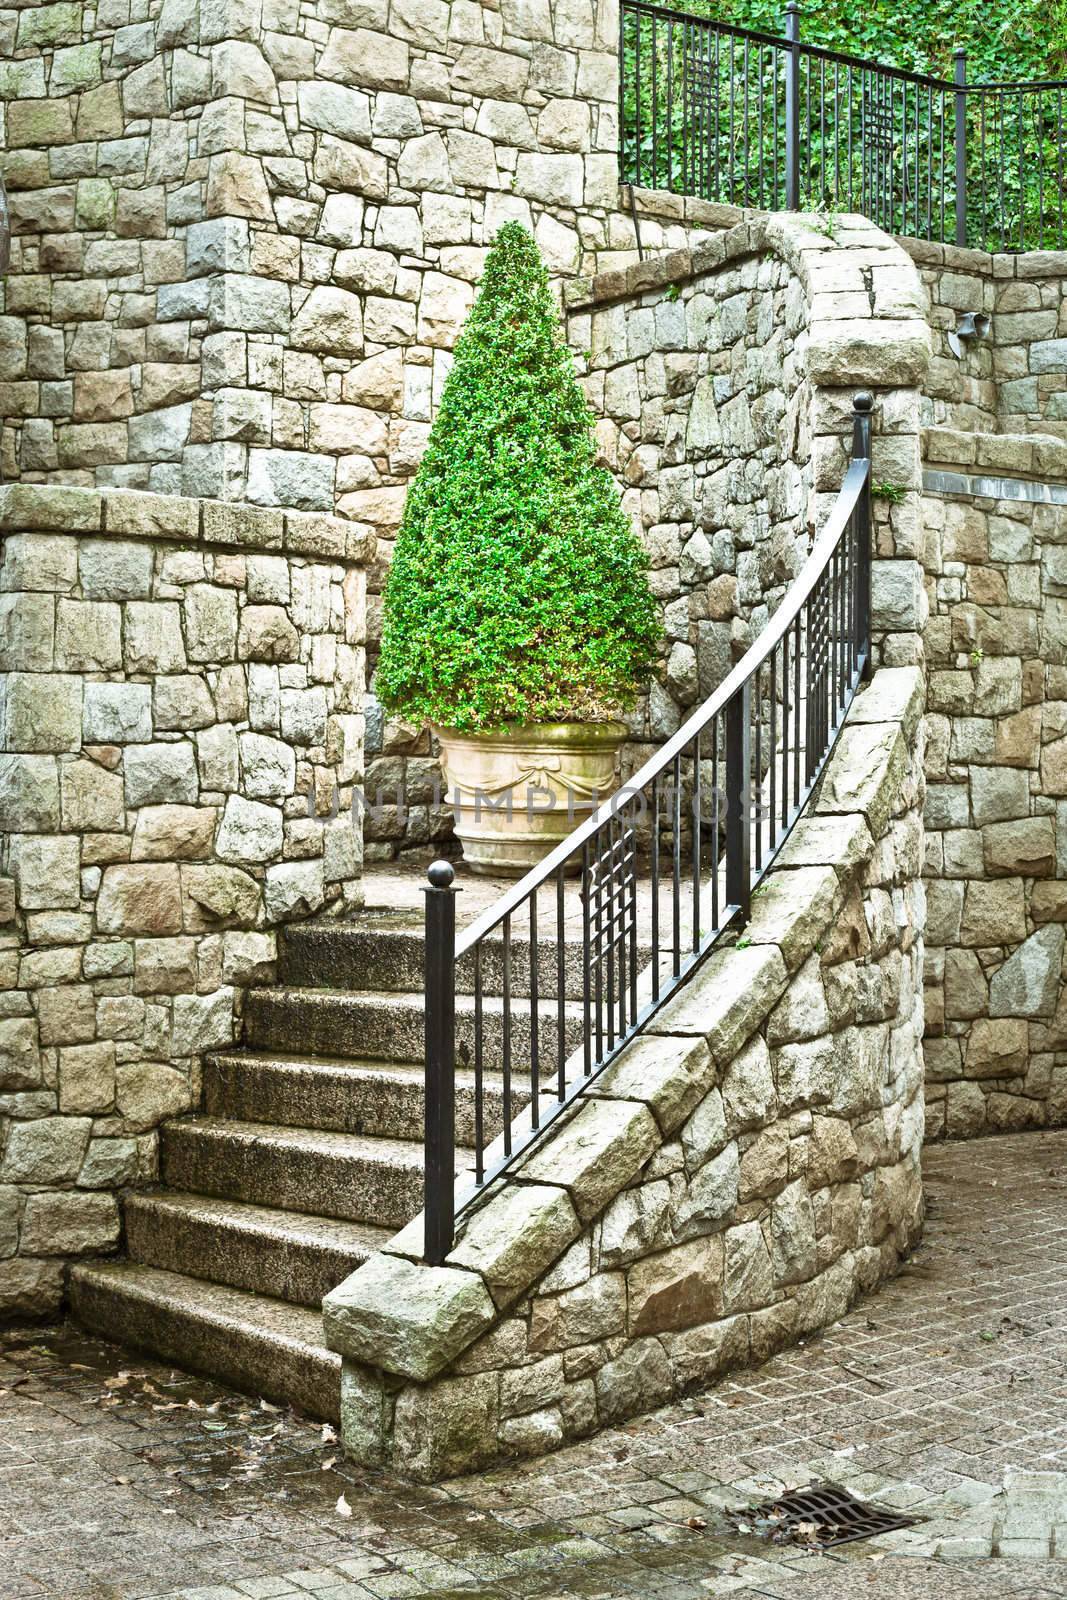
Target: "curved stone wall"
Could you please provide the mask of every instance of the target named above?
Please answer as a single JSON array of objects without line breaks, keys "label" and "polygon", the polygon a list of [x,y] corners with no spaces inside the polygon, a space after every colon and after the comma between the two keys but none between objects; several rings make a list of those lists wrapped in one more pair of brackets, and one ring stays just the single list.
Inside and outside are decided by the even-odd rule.
[{"label": "curved stone wall", "polygon": [[917,1236],[923,1214],[919,1160],[923,1129],[922,985],[922,672],[912,667],[881,670],[857,699],[812,806],[758,893],[744,938],[717,950],[546,1138],[466,1221],[445,1267],[421,1264],[421,1217],[325,1298],[327,1341],[343,1354],[342,1412],[345,1446],[354,1457],[430,1481],[510,1456],[537,1453],[653,1406],[726,1370],[761,1358],[839,1317],[853,1298],[891,1273]]}]

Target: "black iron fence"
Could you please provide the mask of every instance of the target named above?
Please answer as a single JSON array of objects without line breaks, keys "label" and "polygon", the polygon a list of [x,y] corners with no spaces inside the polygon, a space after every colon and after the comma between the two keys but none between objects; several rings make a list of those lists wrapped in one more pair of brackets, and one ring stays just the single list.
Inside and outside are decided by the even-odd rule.
[{"label": "black iron fence", "polygon": [[1064,248],[1064,160],[1067,143],[1066,83],[967,84],[965,52],[956,51],[954,80],[914,74],[801,42],[796,0],[786,6],[784,38],[750,31],[635,0],[622,0],[620,12],[620,156],[622,181],[653,189],[669,189],[720,203],[760,209],[863,213],[891,233],[1000,251]]},{"label": "black iron fence", "polygon": [[[426,992],[425,1256],[439,1264],[451,1248],[456,1220],[618,1054],[725,934],[748,920],[752,890],[772,863],[812,794],[869,661],[871,513],[871,394],[856,395],[851,460],[838,500],[808,560],[761,636],[713,694],[627,783],[457,938],[453,868],[443,861],[431,866],[426,894]],[[457,1141],[457,1061],[461,1075],[463,1137]]]}]

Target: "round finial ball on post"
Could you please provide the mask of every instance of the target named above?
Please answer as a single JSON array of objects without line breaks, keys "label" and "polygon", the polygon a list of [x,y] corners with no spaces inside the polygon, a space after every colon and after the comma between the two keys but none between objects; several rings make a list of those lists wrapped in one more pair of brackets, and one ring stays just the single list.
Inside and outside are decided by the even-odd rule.
[{"label": "round finial ball on post", "polygon": [[854,410],[861,414],[868,414],[872,412],[874,403],[874,396],[872,392],[868,391],[859,391],[854,396]]},{"label": "round finial ball on post", "polygon": [[433,862],[428,868],[427,875],[430,885],[436,889],[447,889],[452,886],[455,874],[452,864],[446,860],[440,859]]}]

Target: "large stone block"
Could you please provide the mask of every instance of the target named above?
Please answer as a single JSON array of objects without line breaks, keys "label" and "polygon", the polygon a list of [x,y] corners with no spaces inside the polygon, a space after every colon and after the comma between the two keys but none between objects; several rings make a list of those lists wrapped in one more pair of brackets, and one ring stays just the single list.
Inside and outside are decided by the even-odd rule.
[{"label": "large stone block", "polygon": [[109,1111],[114,1104],[115,1086],[115,1046],[113,1041],[97,1041],[90,1043],[61,1048],[59,1054],[59,1109],[66,1113],[98,1114]]},{"label": "large stone block", "polygon": [[642,1035],[632,1040],[591,1087],[592,1095],[620,1099],[645,1101],[665,1136],[672,1135],[708,1091],[716,1069],[704,1040],[682,1037]]},{"label": "large stone block", "polygon": [[579,1216],[584,1222],[597,1213],[621,1189],[628,1184],[660,1144],[660,1135],[647,1107],[630,1102],[602,1100],[584,1105],[546,1146],[525,1161],[520,1171],[526,1179],[565,1185]]},{"label": "large stone block", "polygon": [[138,815],[131,847],[131,861],[162,861],[182,859],[198,860],[210,856],[217,815],[215,808],[178,805],[161,805],[142,809]]},{"label": "large stone block", "polygon": [[1065,934],[1063,925],[1050,924],[1028,937],[991,978],[989,989],[989,1013],[991,1017],[1051,1017],[1056,1010],[1061,988]]},{"label": "large stone block", "polygon": [[1056,833],[1053,821],[1050,817],[1035,817],[989,825],[982,830],[982,846],[985,871],[991,876],[1018,876],[1034,878],[1052,876],[1056,869]]},{"label": "large stone block", "polygon": [[27,1122],[13,1122],[10,1126],[0,1166],[0,1182],[36,1185],[71,1183],[76,1179],[89,1139],[91,1119],[87,1117],[53,1116]]},{"label": "large stone block", "polygon": [[405,1471],[419,1481],[434,1482],[488,1463],[499,1453],[499,1376],[494,1372],[485,1372],[424,1386],[407,1385],[396,1398],[392,1446],[394,1459],[405,1462]]},{"label": "large stone block", "polygon": [[0,755],[0,829],[5,833],[53,832],[60,827],[60,796],[57,764],[53,756],[17,755]]},{"label": "large stone block", "polygon": [[788,979],[781,953],[774,945],[756,945],[714,953],[653,1021],[648,1031],[660,1034],[690,1034],[705,1037],[714,1060],[721,1065],[731,1060],[784,992]]},{"label": "large stone block", "polygon": [[225,662],[234,657],[238,623],[236,595],[229,589],[205,583],[191,585],[185,596],[185,619],[188,658],[196,662]]},{"label": "large stone block", "polygon": [[160,1062],[142,1061],[119,1066],[116,1071],[116,1107],[127,1131],[140,1132],[155,1128],[163,1118],[180,1114],[188,1110],[190,1105],[189,1083],[184,1073]]},{"label": "large stone block", "polygon": [[52,594],[2,593],[0,597],[0,671],[49,671],[58,664],[55,655],[55,621],[56,603]]},{"label": "large stone block", "polygon": [[198,797],[198,780],[194,746],[185,739],[169,743],[136,744],[127,749],[124,756],[124,771],[126,804],[132,808],[165,804],[194,805]]},{"label": "large stone block", "polygon": [[41,1256],[82,1254],[113,1249],[119,1242],[120,1224],[117,1202],[113,1195],[90,1191],[30,1194],[27,1198],[22,1227],[21,1248],[26,1255]]},{"label": "large stone block", "polygon": [[633,1341],[614,1359],[604,1364],[594,1376],[599,1418],[603,1423],[622,1419],[660,1405],[669,1397],[672,1387],[671,1370],[663,1347],[657,1338],[651,1336]]},{"label": "large stone block", "polygon": [[87,682],[85,686],[82,726],[84,742],[94,744],[115,744],[146,743],[152,739],[151,686],[143,683]]},{"label": "large stone block", "polygon": [[124,649],[127,672],[149,675],[184,671],[187,665],[180,623],[180,608],[175,602],[130,601],[125,607],[124,628]]},{"label": "large stone block", "polygon": [[63,826],[67,829],[83,832],[117,833],[123,830],[125,823],[122,777],[116,772],[110,771],[93,761],[79,760],[62,766],[61,789]]},{"label": "large stone block", "polygon": [[678,1245],[635,1263],[627,1273],[628,1297],[628,1330],[631,1337],[679,1329],[714,1320],[722,1311],[723,1247],[721,1237],[712,1237]]},{"label": "large stone block", "polygon": [[508,1185],[468,1220],[460,1240],[447,1257],[448,1263],[478,1271],[485,1280],[497,1305],[504,1306],[512,1301],[544,1273],[580,1232],[580,1223],[564,1190],[552,1186]]},{"label": "large stone block", "polygon": [[967,884],[960,938],[964,945],[980,948],[1019,943],[1026,937],[1025,895],[1022,879],[1006,878],[986,882],[972,881]]},{"label": "large stone block", "polygon": [[163,936],[180,932],[182,925],[180,886],[178,867],[172,864],[109,866],[104,873],[97,903],[97,924],[102,933]]},{"label": "large stone block", "polygon": [[5,1317],[26,1318],[37,1320],[54,1316],[58,1311],[62,1302],[65,1269],[62,1260],[20,1256],[3,1262],[0,1268],[0,1310]]},{"label": "large stone block", "polygon": [[380,1255],[371,1258],[326,1296],[322,1306],[327,1343],[348,1358],[425,1384],[442,1370],[495,1320],[495,1306],[478,1274],[453,1268],[416,1265],[400,1257]]},{"label": "large stone block", "polygon": [[626,1317],[625,1280],[622,1273],[603,1273],[559,1294],[536,1296],[532,1302],[529,1331],[529,1350],[535,1353],[564,1350],[611,1338],[624,1332]]},{"label": "large stone block", "polygon": [[[1028,1023],[1021,1019],[995,1019],[979,1018],[974,1023],[968,1036],[964,1057],[964,1075],[969,1079],[1014,1077],[1025,1073],[1028,1056]],[[949,1132],[960,1131],[950,1126]]]},{"label": "large stone block", "polygon": [[261,897],[260,888],[256,880],[242,870],[216,863],[197,866],[183,866],[181,871],[185,928],[191,932],[213,931],[236,924],[253,925],[257,920]]},{"label": "large stone block", "polygon": [[265,913],[270,922],[281,922],[312,914],[324,904],[324,865],[322,860],[287,861],[267,868],[265,895]]},{"label": "large stone block", "polygon": [[79,676],[62,674],[10,672],[0,684],[0,736],[4,750],[31,753],[44,752],[59,753],[77,750],[80,746],[82,714],[82,681]]},{"label": "large stone block", "polygon": [[760,1225],[755,1220],[735,1225],[725,1233],[725,1257],[723,1291],[723,1306],[728,1313],[744,1310],[753,1310],[768,1304],[774,1293],[774,1275],[772,1263]]},{"label": "large stone block", "polygon": [[25,911],[46,909],[77,908],[80,902],[80,845],[77,836],[25,835],[12,839],[12,863],[19,905]]},{"label": "large stone block", "polygon": [[816,809],[820,814],[862,811],[876,840],[882,836],[898,799],[907,761],[907,753],[902,732],[895,724],[847,725],[840,738],[834,758],[827,771]]},{"label": "large stone block", "polygon": [[41,1084],[41,1065],[38,1044],[38,1028],[36,1020],[31,1016],[0,1019],[0,1092],[11,1093],[35,1089]]},{"label": "large stone block", "polygon": [[363,351],[362,309],[359,297],[344,289],[320,285],[313,289],[294,320],[290,336],[291,346],[296,349],[306,349],[341,356],[361,356]]},{"label": "large stone block", "polygon": [[170,1051],[172,1057],[195,1056],[206,1050],[230,1044],[233,1038],[234,1022],[234,990],[227,986],[208,994],[179,994],[174,999]]},{"label": "large stone block", "polygon": [[216,842],[216,852],[221,860],[230,862],[262,864],[281,854],[283,840],[283,819],[280,809],[235,794],[228,797]]}]

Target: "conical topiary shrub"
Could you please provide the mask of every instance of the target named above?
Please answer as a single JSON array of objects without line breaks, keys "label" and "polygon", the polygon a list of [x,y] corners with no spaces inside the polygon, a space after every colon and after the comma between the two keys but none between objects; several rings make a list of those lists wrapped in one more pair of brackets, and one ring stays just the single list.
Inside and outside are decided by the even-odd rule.
[{"label": "conical topiary shrub", "polygon": [[459,341],[423,459],[410,489],[385,593],[384,633],[375,689],[385,705],[408,718],[474,733],[511,724],[597,722],[630,705],[650,675],[660,630],[645,574],[648,561],[622,510],[615,482],[595,461],[592,418],[563,338],[546,273],[532,236],[518,223],[503,226],[488,255],[479,294]]}]

